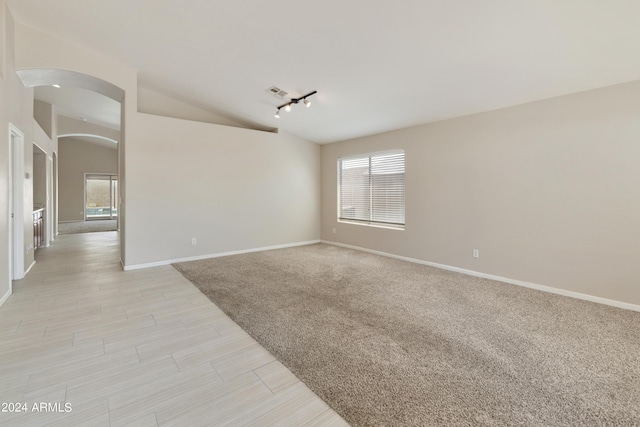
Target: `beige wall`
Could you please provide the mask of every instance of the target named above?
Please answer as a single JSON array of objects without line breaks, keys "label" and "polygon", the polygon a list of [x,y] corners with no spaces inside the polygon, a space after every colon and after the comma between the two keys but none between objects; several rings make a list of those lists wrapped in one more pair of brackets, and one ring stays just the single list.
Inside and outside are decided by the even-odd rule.
[{"label": "beige wall", "polygon": [[[320,237],[320,149],[318,145],[287,134],[277,134],[143,114],[138,114],[133,124],[128,124],[132,142],[127,150],[129,180],[128,195],[129,240],[138,244],[128,246],[128,265],[138,265],[168,260],[315,240]],[[197,238],[197,246],[191,244],[191,238]]]},{"label": "beige wall", "polygon": [[84,173],[92,173],[117,174],[117,149],[105,147],[92,143],[71,138],[59,138],[59,164],[59,184],[58,188],[59,206],[59,222],[84,220]]},{"label": "beige wall", "polygon": [[45,153],[34,147],[33,160],[33,209],[38,208],[45,207],[46,201],[46,157]]},{"label": "beige wall", "polygon": [[[633,304],[640,304],[640,264],[637,259],[640,254],[640,190],[640,81],[551,99],[496,111],[469,116],[349,141],[322,146],[322,239],[436,263]],[[404,147],[406,154],[406,231],[389,230],[337,222],[336,163],[338,156]],[[473,248],[480,250],[480,258],[472,258]]]},{"label": "beige wall", "polygon": [[6,8],[4,0],[0,0],[0,78],[4,78],[6,74],[5,60],[7,40],[6,35],[6,28],[5,24]]},{"label": "beige wall", "polygon": [[50,139],[52,137],[53,112],[53,108],[51,104],[38,100],[34,100],[34,118],[38,124]]}]

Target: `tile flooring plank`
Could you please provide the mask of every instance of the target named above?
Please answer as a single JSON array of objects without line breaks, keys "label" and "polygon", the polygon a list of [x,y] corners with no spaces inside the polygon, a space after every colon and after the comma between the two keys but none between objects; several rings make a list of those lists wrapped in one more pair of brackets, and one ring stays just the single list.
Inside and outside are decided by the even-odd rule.
[{"label": "tile flooring plank", "polygon": [[231,401],[236,401],[248,398],[247,396],[258,395],[268,396],[272,394],[254,373],[251,372],[246,374],[239,376],[230,381],[213,388],[188,393],[184,395],[178,400],[176,400],[177,405],[158,408],[156,415],[159,425],[167,425],[184,424],[185,417],[192,419],[193,416],[200,418],[199,408],[213,407],[215,413],[223,409],[224,405]]},{"label": "tile flooring plank", "polygon": [[219,427],[227,426],[230,427],[241,425],[245,425],[261,417],[284,404],[290,401],[300,394],[308,391],[305,385],[299,381],[296,383],[276,394],[255,403],[249,407],[245,407],[241,410],[236,410],[226,415],[225,419],[217,420],[215,424]]},{"label": "tile flooring plank", "polygon": [[28,383],[27,390],[35,390],[55,384],[77,385],[95,382],[110,375],[114,371],[119,372],[127,367],[140,365],[135,348],[128,348],[117,353],[109,354],[103,354],[99,356],[76,361],[74,363],[63,365],[50,365],[39,371],[31,375]]},{"label": "tile flooring plank", "polygon": [[110,426],[113,427],[159,427],[154,413],[142,413],[137,416],[132,418],[128,421],[123,423],[111,423]]},{"label": "tile flooring plank", "polygon": [[[181,385],[195,379],[197,383],[190,383],[185,387],[195,387],[202,382],[211,386],[218,384],[223,384],[223,381],[210,365],[208,365],[209,370],[200,369],[196,372],[177,372],[151,377],[143,381],[136,384],[132,384],[116,393],[112,393],[109,397],[111,411],[120,409],[128,406],[130,410],[115,414],[126,420],[135,415],[136,411],[136,407],[141,408],[145,401],[156,401],[165,405],[171,403],[166,399],[177,393],[181,392],[185,389]],[[150,404],[148,410],[152,413],[157,407]]]},{"label": "tile flooring plank", "polygon": [[322,413],[329,409],[327,405],[308,389],[306,389],[292,399],[283,403],[269,412],[253,420],[245,425],[255,427],[278,426],[299,426],[315,418]]},{"label": "tile flooring plank", "polygon": [[[161,411],[156,415],[160,426],[165,427],[178,427],[186,425],[200,425],[204,419],[212,425],[217,425],[234,414],[240,412],[247,411],[255,405],[271,397],[272,393],[261,382],[256,384],[236,390],[230,391],[222,396],[210,396],[207,401],[200,402],[200,404],[181,408],[181,412]],[[169,412],[170,418],[165,418],[165,412]]]},{"label": "tile flooring plank", "polygon": [[328,409],[319,415],[308,422],[304,424],[304,427],[347,427],[350,425],[334,411],[330,409]]},{"label": "tile flooring plank", "polygon": [[247,335],[235,335],[233,336],[221,336],[216,338],[191,347],[181,349],[173,353],[174,358],[180,369],[184,369],[231,354],[236,354],[244,349],[249,349],[257,343]]},{"label": "tile flooring plank", "polygon": [[116,395],[143,386],[158,377],[162,378],[176,374],[179,372],[172,358],[168,357],[167,358],[148,364],[135,363],[135,364],[122,365],[109,376],[103,378],[99,381],[91,381],[75,384],[71,384],[67,389],[67,400],[77,403],[102,397],[108,397],[112,395]]},{"label": "tile flooring plank", "polygon": [[[174,413],[187,405],[192,405],[205,399],[206,400],[210,394],[220,393],[227,385],[223,383],[217,373],[212,373],[178,383],[169,388],[155,392],[151,392],[142,396],[135,396],[131,400],[113,399],[109,400],[111,408],[111,419],[112,423],[123,423],[128,422],[137,415],[140,411],[153,412],[158,416],[158,411],[164,411],[170,413]],[[245,386],[249,384],[244,383],[240,386]]]},{"label": "tile flooring plank", "polygon": [[106,353],[114,352],[130,346],[135,346],[165,338],[169,338],[184,334],[187,330],[183,323],[179,321],[174,321],[162,324],[156,324],[141,328],[129,329],[112,333],[105,334],[103,339]]},{"label": "tile flooring plank", "polygon": [[298,378],[283,365],[279,361],[274,361],[256,369],[256,373],[270,389],[273,393],[277,393],[284,389],[286,389],[292,385],[299,382]]},{"label": "tile flooring plank", "polygon": [[223,379],[227,381],[240,374],[258,369],[276,360],[274,356],[272,355],[257,343],[247,348],[243,348],[237,352],[229,353],[223,356],[214,358],[210,362]]}]

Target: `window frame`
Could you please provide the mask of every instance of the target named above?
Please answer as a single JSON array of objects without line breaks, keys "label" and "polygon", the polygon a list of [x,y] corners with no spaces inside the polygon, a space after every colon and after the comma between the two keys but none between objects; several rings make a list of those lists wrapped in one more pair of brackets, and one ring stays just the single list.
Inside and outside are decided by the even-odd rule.
[{"label": "window frame", "polygon": [[[337,222],[351,224],[368,226],[398,230],[404,230],[406,226],[406,153],[404,148],[396,149],[365,153],[356,154],[338,157],[336,162],[337,170]],[[374,213],[371,202],[368,207],[369,213],[369,220],[361,219],[341,218],[342,206],[342,174],[343,170],[342,165],[342,161],[368,159],[368,170],[367,175],[371,177],[371,166],[373,157],[384,156],[394,154],[402,154],[402,164],[403,168],[402,177],[402,223],[379,221],[373,220]],[[370,179],[367,188],[371,199],[374,186]]]}]

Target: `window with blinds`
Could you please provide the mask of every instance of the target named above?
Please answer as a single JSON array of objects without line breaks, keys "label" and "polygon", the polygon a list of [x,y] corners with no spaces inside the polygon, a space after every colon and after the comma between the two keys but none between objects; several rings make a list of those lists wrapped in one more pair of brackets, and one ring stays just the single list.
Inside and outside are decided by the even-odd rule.
[{"label": "window with blinds", "polygon": [[368,154],[352,157],[338,159],[339,190],[338,203],[338,219],[344,221],[353,221],[376,225],[384,225],[402,228],[405,223],[405,203],[404,182],[405,166],[404,149],[390,152]]}]

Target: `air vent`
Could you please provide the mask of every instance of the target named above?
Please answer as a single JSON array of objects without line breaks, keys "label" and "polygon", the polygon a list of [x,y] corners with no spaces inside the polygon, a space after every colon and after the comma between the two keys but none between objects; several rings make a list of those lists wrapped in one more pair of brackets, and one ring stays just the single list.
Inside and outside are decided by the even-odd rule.
[{"label": "air vent", "polygon": [[287,92],[275,86],[273,86],[265,90],[269,93],[281,99],[287,96]]}]

